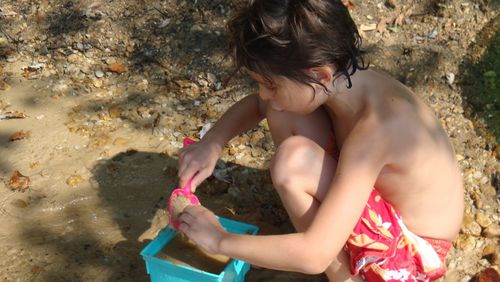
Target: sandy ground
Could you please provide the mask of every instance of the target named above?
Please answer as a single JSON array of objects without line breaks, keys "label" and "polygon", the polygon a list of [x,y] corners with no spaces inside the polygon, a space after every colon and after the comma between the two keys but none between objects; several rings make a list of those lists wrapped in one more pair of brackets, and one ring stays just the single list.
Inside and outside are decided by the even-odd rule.
[{"label": "sandy ground", "polygon": [[[0,281],[147,281],[148,277],[139,252],[157,232],[158,217],[165,205],[170,191],[176,187],[177,152],[183,136],[197,136],[205,125],[214,121],[232,103],[255,89],[246,78],[239,77],[225,90],[221,86],[230,64],[223,59],[223,23],[241,1],[220,1],[216,3],[201,1],[140,1],[136,3],[88,1],[3,1],[0,5],[0,116],[25,117],[18,119],[0,119],[0,254]],[[352,13],[360,28],[372,67],[389,73],[404,83],[433,108],[450,136],[463,172],[466,190],[466,214],[461,232],[447,261],[449,270],[445,281],[471,281],[488,266],[499,270],[499,148],[486,117],[468,103],[466,98],[474,95],[464,78],[469,65],[484,61],[487,45],[498,29],[498,7],[495,1],[353,1]],[[292,232],[292,228],[273,188],[266,167],[274,149],[265,123],[261,123],[258,128],[232,141],[227,147],[217,170],[217,177],[210,178],[197,192],[200,200],[218,214],[258,225],[263,234]],[[251,269],[247,281],[322,281],[324,277]],[[12,182],[12,175],[17,171],[30,179],[22,178]],[[381,21],[387,21],[386,30],[382,29]],[[481,73],[472,75],[482,82]]]}]

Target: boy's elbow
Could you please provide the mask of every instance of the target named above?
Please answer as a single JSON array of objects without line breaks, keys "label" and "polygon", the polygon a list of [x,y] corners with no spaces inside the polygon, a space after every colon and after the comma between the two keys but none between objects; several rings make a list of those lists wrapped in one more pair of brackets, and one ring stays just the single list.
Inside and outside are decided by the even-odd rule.
[{"label": "boy's elbow", "polygon": [[303,268],[302,271],[304,274],[313,275],[320,274],[326,271],[327,268],[329,267],[333,260],[327,256],[317,253],[315,254],[311,254],[310,256],[306,256],[302,265]]}]

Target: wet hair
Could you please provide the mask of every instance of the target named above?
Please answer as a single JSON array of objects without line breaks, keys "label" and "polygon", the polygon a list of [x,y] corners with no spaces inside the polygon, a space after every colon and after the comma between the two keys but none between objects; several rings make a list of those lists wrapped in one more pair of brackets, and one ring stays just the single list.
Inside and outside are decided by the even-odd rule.
[{"label": "wet hair", "polygon": [[350,77],[359,69],[368,69],[364,62],[360,48],[361,38],[354,23],[347,9],[340,0],[250,0],[249,4],[241,10],[228,22],[229,48],[235,64],[234,74],[243,68],[255,72],[270,82],[273,75],[278,75],[312,86],[313,83],[322,85],[327,91],[326,86],[306,72],[309,68],[323,66],[333,66],[335,71],[334,80],[340,76],[345,76],[348,82],[348,88],[352,86]]}]

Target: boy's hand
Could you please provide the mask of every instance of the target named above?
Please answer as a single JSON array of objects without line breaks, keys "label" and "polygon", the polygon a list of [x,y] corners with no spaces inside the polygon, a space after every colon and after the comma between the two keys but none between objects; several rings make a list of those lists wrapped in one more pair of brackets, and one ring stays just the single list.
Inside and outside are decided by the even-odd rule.
[{"label": "boy's hand", "polygon": [[200,205],[187,206],[178,218],[181,222],[179,229],[204,250],[210,253],[215,254],[220,253],[220,243],[224,237],[228,234],[211,211]]},{"label": "boy's hand", "polygon": [[195,192],[197,186],[212,174],[215,167],[216,163],[222,152],[222,146],[219,145],[213,142],[201,140],[201,141],[182,149],[179,154],[179,168],[178,175],[180,179],[179,182],[179,187],[184,187],[190,178],[194,176],[191,186],[192,192]]}]

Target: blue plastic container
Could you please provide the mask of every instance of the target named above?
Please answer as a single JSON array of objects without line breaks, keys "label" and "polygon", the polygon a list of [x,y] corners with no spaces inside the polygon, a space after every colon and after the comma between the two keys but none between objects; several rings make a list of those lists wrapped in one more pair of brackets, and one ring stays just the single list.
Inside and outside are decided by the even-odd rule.
[{"label": "blue plastic container", "polygon": [[[231,259],[222,272],[218,274],[207,272],[201,270],[186,266],[175,264],[155,256],[176,236],[177,232],[170,228],[166,228],[159,233],[157,237],[146,246],[140,253],[145,261],[147,271],[150,276],[152,282],[190,282],[194,281],[198,282],[211,281],[238,282],[242,282],[250,267],[249,264],[241,260]],[[248,224],[220,217],[217,219],[227,231],[232,233],[254,235],[258,232],[258,227]]]}]

